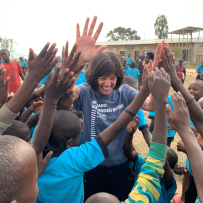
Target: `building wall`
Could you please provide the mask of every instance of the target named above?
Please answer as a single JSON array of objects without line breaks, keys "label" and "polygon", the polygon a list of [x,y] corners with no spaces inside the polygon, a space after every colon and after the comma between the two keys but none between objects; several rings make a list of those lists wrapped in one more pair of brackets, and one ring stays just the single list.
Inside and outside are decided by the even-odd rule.
[{"label": "building wall", "polygon": [[196,63],[200,64],[203,59],[203,44],[194,44],[194,50],[193,59],[193,63]]},{"label": "building wall", "polygon": [[[135,59],[135,51],[141,55],[143,54],[143,49],[145,52],[149,51],[155,53],[158,44],[144,44],[144,47],[143,44],[139,44],[141,45],[130,45],[134,48],[130,50],[126,49],[129,48],[129,45],[115,45],[110,45],[104,50],[107,50],[112,51],[118,55],[123,51],[125,52],[125,55],[123,56],[127,57],[129,53],[130,54],[134,61]],[[185,53],[185,60],[192,61],[190,62],[196,63],[197,57],[197,48],[195,48],[193,47],[198,45],[196,44],[192,44],[191,49],[191,53],[190,50],[190,44],[183,43],[183,50],[188,50],[187,53],[186,55]],[[172,49],[174,46],[179,47],[179,43],[172,43]],[[199,53],[200,51],[201,48],[201,53],[203,56],[203,47],[202,45],[199,49]],[[180,48],[182,51],[182,43],[180,43]],[[97,49],[100,46],[96,46]],[[170,44],[169,43],[171,49],[171,42]]]}]

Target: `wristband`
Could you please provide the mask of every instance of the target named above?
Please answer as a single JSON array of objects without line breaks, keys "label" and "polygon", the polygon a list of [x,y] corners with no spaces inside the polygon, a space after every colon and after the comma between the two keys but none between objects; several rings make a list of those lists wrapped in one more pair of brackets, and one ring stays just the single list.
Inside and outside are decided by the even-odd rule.
[{"label": "wristband", "polygon": [[191,103],[194,99],[194,96],[190,101],[186,103],[187,105]]},{"label": "wristband", "polygon": [[135,114],[130,111],[129,110],[125,108],[124,111],[129,114],[133,116],[135,116]]}]

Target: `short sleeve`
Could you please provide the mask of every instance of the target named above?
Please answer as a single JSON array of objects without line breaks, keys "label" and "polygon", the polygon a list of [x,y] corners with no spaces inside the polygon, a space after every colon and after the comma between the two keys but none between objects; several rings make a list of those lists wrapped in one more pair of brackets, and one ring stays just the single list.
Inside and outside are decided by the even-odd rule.
[{"label": "short sleeve", "polygon": [[80,91],[80,95],[78,100],[76,100],[73,102],[73,106],[76,111],[82,111],[82,105],[84,101],[85,103],[85,96],[86,98],[89,94],[90,95],[91,88],[90,88],[88,84],[85,83],[83,84],[75,86],[78,87]]},{"label": "short sleeve", "polygon": [[155,112],[149,112],[148,115],[149,120],[150,119],[154,119],[155,117]]},{"label": "short sleeve", "polygon": [[139,125],[138,126],[139,130],[143,130],[144,128],[148,127],[148,124],[145,118],[143,111],[140,109],[139,109],[136,115],[140,116],[139,117]]},{"label": "short sleeve", "polygon": [[140,75],[140,72],[137,68],[137,75]]},{"label": "short sleeve", "polygon": [[200,70],[200,64],[197,68],[197,70]]},{"label": "short sleeve", "polygon": [[130,75],[129,74],[130,69],[129,68],[126,72],[126,75]]},{"label": "short sleeve", "polygon": [[186,73],[186,70],[184,66],[183,68],[183,73],[187,74]]}]

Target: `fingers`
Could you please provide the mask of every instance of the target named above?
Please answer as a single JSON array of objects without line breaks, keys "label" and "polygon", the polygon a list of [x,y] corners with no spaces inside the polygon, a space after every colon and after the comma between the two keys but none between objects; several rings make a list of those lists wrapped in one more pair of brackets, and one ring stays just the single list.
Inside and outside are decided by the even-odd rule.
[{"label": "fingers", "polygon": [[69,74],[69,70],[67,67],[64,71],[62,76],[60,80],[61,84],[64,84],[66,81]]},{"label": "fingers", "polygon": [[152,61],[150,61],[147,68],[148,68],[148,72],[151,72],[152,70]]},{"label": "fingers", "polygon": [[[46,61],[51,57],[52,53],[55,49],[56,45],[56,43],[53,43],[46,53],[43,57],[44,60]],[[40,58],[39,55],[35,58]]]},{"label": "fingers", "polygon": [[[46,44],[39,54],[36,58],[38,59],[43,58],[46,53],[47,53],[47,49],[49,48],[50,43],[49,42],[47,43]],[[34,51],[33,53],[33,59],[34,57]],[[30,51],[32,50],[33,51],[31,48]]]},{"label": "fingers", "polygon": [[97,49],[95,52],[95,55],[98,56],[103,50],[107,48],[107,46],[105,45],[103,45],[98,48]]},{"label": "fingers", "polygon": [[166,104],[166,111],[169,123],[172,124],[173,124],[174,116],[174,115],[171,108],[169,104]]},{"label": "fingers", "polygon": [[0,83],[1,87],[4,86],[5,80],[5,76],[6,70],[2,68],[0,68]]},{"label": "fingers", "polygon": [[[167,74],[168,75],[162,67],[160,70],[160,71],[163,77],[167,80],[168,80]],[[170,81],[170,80],[169,79],[169,81]]]},{"label": "fingers", "polygon": [[96,42],[100,34],[103,27],[103,22],[101,22],[98,28],[97,29],[97,30],[94,35],[93,37],[95,40]]},{"label": "fingers", "polygon": [[68,41],[66,41],[65,52],[65,58],[69,57],[68,56],[68,45],[69,45]]},{"label": "fingers", "polygon": [[43,163],[45,164],[45,168],[46,167],[53,154],[53,152],[51,150],[45,157],[43,161]]},{"label": "fingers", "polygon": [[88,27],[89,22],[90,18],[87,18],[86,21],[83,32],[83,36],[86,36],[87,35]]},{"label": "fingers", "polygon": [[34,53],[33,49],[30,48],[29,51],[28,64],[34,59]]},{"label": "fingers", "polygon": [[8,78],[6,79],[4,84],[4,88],[7,89],[7,93],[9,90],[10,77],[6,77]]},{"label": "fingers", "polygon": [[161,47],[161,51],[163,51],[165,47],[165,41],[163,39]]},{"label": "fingers", "polygon": [[97,16],[94,16],[94,17],[89,30],[88,35],[89,36],[91,37],[95,26],[97,20]]},{"label": "fingers", "polygon": [[45,83],[45,86],[49,84],[51,82],[54,75],[54,72],[52,70],[51,72]]},{"label": "fingers", "polygon": [[[162,74],[161,70],[157,67],[155,67],[155,71],[153,71],[153,75],[155,72],[158,77],[163,77]],[[154,77],[154,79],[155,79],[155,78]]]},{"label": "fingers", "polygon": [[179,103],[175,95],[176,93],[173,91],[170,95],[173,103],[174,113],[176,113],[179,109],[180,108]]},{"label": "fingers", "polygon": [[[70,56],[69,57],[71,61],[74,56],[74,54],[76,50],[76,43],[75,43],[71,51]],[[69,61],[69,60],[68,59],[68,61]]]},{"label": "fingers", "polygon": [[79,23],[77,23],[76,28],[76,39],[80,37],[80,30]]},{"label": "fingers", "polygon": [[179,95],[182,100],[183,104],[184,107],[188,109],[187,105],[185,100],[180,92],[176,93]]},{"label": "fingers", "polygon": [[152,72],[149,72],[148,75],[148,86],[151,86],[153,82],[153,76]]},{"label": "fingers", "polygon": [[61,69],[61,65],[58,65],[55,70],[53,80],[54,83],[57,83],[59,76],[60,71]]},{"label": "fingers", "polygon": [[[53,61],[47,64],[50,64],[50,68],[52,70],[52,69],[58,63],[58,59],[60,58],[57,56]],[[50,63],[51,63],[51,64]]]},{"label": "fingers", "polygon": [[[44,66],[48,66],[51,62],[52,63],[53,60],[58,50],[56,47],[52,53],[50,53],[52,54],[47,56],[50,57],[46,59],[48,60],[44,59],[46,61],[43,61],[47,64]],[[57,57],[57,63],[59,58],[60,57]]]}]

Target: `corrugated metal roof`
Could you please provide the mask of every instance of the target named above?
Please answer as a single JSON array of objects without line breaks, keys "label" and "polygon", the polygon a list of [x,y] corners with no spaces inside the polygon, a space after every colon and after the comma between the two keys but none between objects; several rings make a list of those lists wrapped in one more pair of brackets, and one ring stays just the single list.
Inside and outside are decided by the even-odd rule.
[{"label": "corrugated metal roof", "polygon": [[[107,45],[107,46],[114,45],[132,45],[149,44],[155,44],[162,43],[163,39],[155,39],[153,40],[139,40],[123,41],[110,41],[100,42],[96,42],[96,46]],[[173,39],[172,37],[172,43],[179,43],[179,38],[175,38]],[[171,43],[171,39],[164,39],[165,41],[165,43],[169,43],[169,44]],[[193,42],[198,42],[198,38],[193,38]],[[199,42],[203,42],[203,38],[199,38]],[[187,38],[184,38],[184,44],[185,43],[187,42]],[[180,38],[180,43],[182,43],[183,39],[183,38]],[[190,37],[188,37],[188,41],[190,40]]]},{"label": "corrugated metal roof", "polygon": [[190,26],[188,27],[187,27],[173,31],[168,33],[169,34],[178,34],[183,35],[184,32],[184,35],[189,34],[192,32],[196,32],[203,31],[203,28],[198,27],[194,27]]}]

